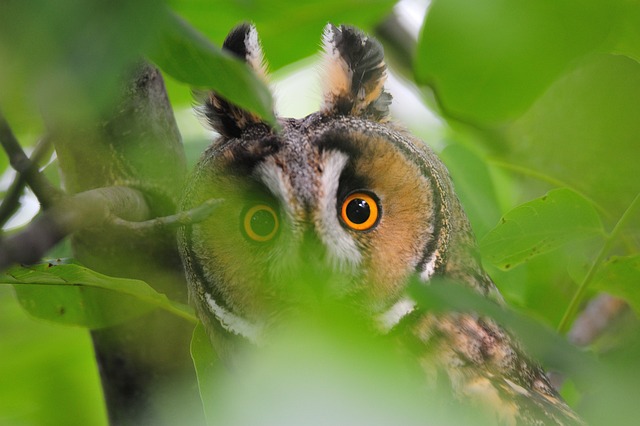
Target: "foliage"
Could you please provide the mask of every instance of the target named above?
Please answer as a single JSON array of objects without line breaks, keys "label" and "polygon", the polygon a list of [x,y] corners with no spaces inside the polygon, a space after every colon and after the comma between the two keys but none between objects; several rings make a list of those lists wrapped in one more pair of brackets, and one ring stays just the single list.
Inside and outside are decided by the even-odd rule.
[{"label": "foliage", "polygon": [[[581,307],[600,290],[621,297],[639,314],[640,181],[637,176],[640,93],[640,5],[629,0],[601,1],[542,0],[537,2],[434,0],[426,17],[413,62],[413,81],[446,122],[446,141],[425,141],[435,146],[445,145],[442,155],[477,234],[486,266],[515,313],[489,312],[521,329],[524,341],[544,363],[570,373],[564,395],[588,421],[629,424],[639,410],[625,395],[634,395],[638,385],[640,343],[634,314],[623,315],[607,337],[589,349],[595,356],[586,357],[559,339],[553,328],[565,333]],[[177,111],[191,106],[190,86],[210,87],[272,121],[272,100],[266,88],[245,66],[219,49],[223,37],[236,22],[254,20],[272,68],[278,69],[315,53],[325,22],[348,22],[373,33],[395,2],[382,0],[205,2],[195,0],[86,2],[37,0],[29,2],[4,2],[0,8],[0,106],[25,147],[32,144],[44,126],[38,117],[76,125],[99,116],[112,107],[114,90],[122,71],[142,54],[157,64],[168,79],[173,107]],[[99,328],[135,318],[157,307],[193,321],[190,309],[171,300],[140,280],[117,278],[119,270],[105,275],[79,265],[48,262],[49,258],[70,256],[69,248],[61,247],[36,267],[16,267],[0,275],[0,283],[14,285],[15,296],[0,285],[0,376],[20,384],[12,397],[10,381],[0,380],[0,424],[69,424],[69,417],[48,414],[66,412],[81,424],[105,424],[92,349],[86,328]],[[384,354],[373,360],[366,354],[379,349],[379,342],[365,341],[361,350],[347,354],[344,342],[356,335],[356,325],[346,334],[325,336],[315,342],[296,333],[299,343],[286,340],[267,356],[269,372],[256,366],[258,380],[233,387],[231,396],[256,397],[255,387],[268,394],[275,388],[263,386],[275,377],[292,386],[306,367],[327,357],[327,365],[339,369],[367,358],[372,363],[353,373],[352,389],[328,376],[327,387],[343,386],[349,398],[362,393],[362,377],[387,368],[390,377],[398,366]],[[203,377],[219,370],[197,327],[191,345],[203,397],[220,391],[220,383],[207,385]],[[425,308],[490,309],[468,295],[435,287],[421,299]],[[408,390],[396,398],[391,412],[415,416],[421,415]],[[74,326],[69,329],[31,320],[16,308],[17,302],[35,317]],[[234,406],[220,415],[248,421],[248,413]],[[376,406],[383,405],[389,394],[370,394]],[[315,395],[311,392],[291,402],[302,406]],[[376,383],[381,387],[397,385],[385,375]],[[307,359],[308,364],[287,365],[291,347],[293,360]],[[330,330],[345,328],[350,319],[331,325]],[[0,155],[0,172],[9,168],[7,159]],[[259,404],[261,410],[275,403],[268,398]],[[308,376],[305,381],[321,382],[322,377]],[[294,398],[294,392],[283,392],[282,398]],[[196,152],[208,143],[199,139]],[[41,379],[51,371],[50,383]]]}]

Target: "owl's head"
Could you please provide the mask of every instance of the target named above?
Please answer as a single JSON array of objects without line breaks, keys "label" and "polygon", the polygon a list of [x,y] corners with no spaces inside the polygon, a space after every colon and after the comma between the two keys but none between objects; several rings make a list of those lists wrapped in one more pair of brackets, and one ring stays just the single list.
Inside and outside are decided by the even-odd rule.
[{"label": "owl's head", "polygon": [[[224,201],[211,218],[180,230],[180,248],[194,302],[219,351],[222,341],[239,338],[259,342],[267,327],[289,309],[323,298],[346,300],[375,320],[383,330],[393,327],[413,306],[404,292],[409,278],[414,274],[427,281],[436,275],[449,275],[485,292],[490,284],[471,252],[474,244],[467,219],[459,205],[445,167],[427,145],[388,121],[391,97],[384,89],[386,69],[381,44],[353,27],[328,25],[323,34],[324,64],[323,102],[319,111],[301,119],[279,118],[279,129],[273,129],[261,119],[212,92],[203,95],[201,111],[220,136],[204,154],[188,182],[180,208],[189,210],[214,197]],[[263,57],[254,26],[242,25],[230,32],[223,47],[249,64],[258,73],[264,75]]]}]

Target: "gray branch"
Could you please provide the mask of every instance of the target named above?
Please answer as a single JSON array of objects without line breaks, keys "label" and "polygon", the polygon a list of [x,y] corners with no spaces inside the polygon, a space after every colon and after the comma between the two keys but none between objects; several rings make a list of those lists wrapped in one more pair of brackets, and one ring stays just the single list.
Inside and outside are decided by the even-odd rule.
[{"label": "gray branch", "polygon": [[24,177],[25,181],[30,187],[40,202],[45,208],[51,205],[61,196],[61,192],[57,188],[53,187],[39,171],[36,165],[26,155],[2,113],[0,111],[0,143],[7,154],[11,165],[18,174]]},{"label": "gray branch", "polygon": [[125,187],[108,187],[88,191],[64,199],[32,221],[25,230],[0,241],[0,271],[17,263],[28,264],[36,262],[49,250],[67,236],[79,230],[104,225],[114,216],[138,221],[148,219],[149,211],[145,198],[140,191]]}]

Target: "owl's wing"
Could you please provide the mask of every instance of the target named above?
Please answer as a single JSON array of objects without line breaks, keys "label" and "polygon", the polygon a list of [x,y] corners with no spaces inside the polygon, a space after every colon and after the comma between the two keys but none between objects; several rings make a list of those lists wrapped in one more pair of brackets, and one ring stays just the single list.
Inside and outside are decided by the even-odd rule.
[{"label": "owl's wing", "polygon": [[456,398],[484,410],[500,424],[530,424],[577,425],[584,424],[554,390],[541,367],[527,358],[517,343],[500,327],[493,320],[469,314],[449,313],[445,314],[425,314],[413,325],[411,335],[419,341],[420,355],[420,365],[430,379],[446,376]]}]

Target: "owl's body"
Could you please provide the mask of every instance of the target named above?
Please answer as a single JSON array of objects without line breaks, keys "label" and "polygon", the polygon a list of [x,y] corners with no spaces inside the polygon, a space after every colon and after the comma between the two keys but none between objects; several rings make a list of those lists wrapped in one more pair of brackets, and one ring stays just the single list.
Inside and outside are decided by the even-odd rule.
[{"label": "owl's body", "polygon": [[[194,303],[220,357],[231,365],[239,344],[262,345],[287,312],[304,309],[320,297],[346,301],[360,314],[370,318],[381,334],[395,328],[416,306],[406,293],[407,281],[416,274],[424,283],[439,275],[466,284],[486,296],[499,299],[499,294],[474,254],[474,237],[443,164],[424,143],[386,121],[391,97],[384,91],[385,69],[381,45],[353,28],[327,26],[324,37],[326,81],[322,110],[301,119],[279,119],[280,129],[274,129],[250,113],[209,92],[204,100],[203,112],[221,136],[204,154],[187,186],[181,208],[187,211],[214,197],[223,200],[220,208],[206,221],[180,230],[180,247]],[[424,314],[413,321],[407,332],[425,348],[419,360],[429,378],[436,370],[445,372],[457,398],[468,398],[489,407],[506,424],[541,421],[563,424],[579,421],[550,386],[542,370],[524,356],[514,341],[493,321],[468,314]],[[246,25],[236,28],[225,41],[225,48],[249,63],[259,73],[264,71],[255,29]],[[293,287],[286,283],[299,282],[301,277],[313,277],[314,285]]]}]

